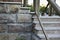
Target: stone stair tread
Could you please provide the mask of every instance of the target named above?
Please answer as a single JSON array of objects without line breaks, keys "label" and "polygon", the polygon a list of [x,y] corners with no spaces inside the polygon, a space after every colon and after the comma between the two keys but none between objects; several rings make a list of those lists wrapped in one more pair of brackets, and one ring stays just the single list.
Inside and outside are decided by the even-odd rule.
[{"label": "stone stair tread", "polygon": [[[35,14],[35,12],[30,12],[30,14]],[[33,18],[33,17],[32,16],[32,18]]]},{"label": "stone stair tread", "polygon": [[[60,30],[60,27],[44,27],[44,30]],[[35,27],[36,30],[42,30],[41,27]]]},{"label": "stone stair tread", "polygon": [[[40,16],[40,18],[53,18],[51,19],[56,18],[60,18],[59,16]],[[35,16],[31,17],[34,18],[38,18]]]},{"label": "stone stair tread", "polygon": [[60,18],[60,16],[39,16],[42,18]]},{"label": "stone stair tread", "polygon": [[25,9],[29,9],[31,7],[21,7],[19,8]]},{"label": "stone stair tread", "polygon": [[[60,23],[60,22],[40,22],[43,23]],[[39,21],[32,21],[35,23],[39,23]]]},{"label": "stone stair tread", "polygon": [[[60,34],[47,34],[48,38],[60,38]],[[36,34],[41,38],[45,38],[44,34]]]}]

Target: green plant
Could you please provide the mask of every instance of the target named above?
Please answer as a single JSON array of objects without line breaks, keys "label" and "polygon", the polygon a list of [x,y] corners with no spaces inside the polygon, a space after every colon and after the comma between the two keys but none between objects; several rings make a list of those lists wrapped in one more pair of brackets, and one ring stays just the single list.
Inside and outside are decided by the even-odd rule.
[{"label": "green plant", "polygon": [[41,7],[43,6],[40,6],[40,12],[46,12],[45,8],[47,8],[45,6]]},{"label": "green plant", "polygon": [[30,7],[30,11],[33,12],[34,12],[34,7],[31,5],[27,5],[27,7]]}]

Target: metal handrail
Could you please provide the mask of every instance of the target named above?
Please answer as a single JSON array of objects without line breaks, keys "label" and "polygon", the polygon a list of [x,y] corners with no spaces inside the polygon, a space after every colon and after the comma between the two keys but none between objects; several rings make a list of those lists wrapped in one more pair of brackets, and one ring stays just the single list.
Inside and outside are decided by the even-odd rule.
[{"label": "metal handrail", "polygon": [[40,25],[44,35],[46,39],[47,40],[48,40],[47,35],[43,27],[40,19],[38,14],[35,12],[30,12],[35,15],[36,15],[37,18],[39,22],[39,26]]},{"label": "metal handrail", "polygon": [[58,14],[60,15],[60,7],[53,1],[55,0],[47,0],[51,5],[57,13]]},{"label": "metal handrail", "polygon": [[45,31],[43,27],[40,19],[39,18],[38,14],[36,13],[37,18],[39,22],[39,24],[41,28],[46,39],[47,40],[49,40]]},{"label": "metal handrail", "polygon": [[[49,5],[49,3],[50,3],[55,10],[59,15],[60,13],[60,7],[54,2],[52,1],[54,0],[46,0],[49,2],[48,4],[47,6]],[[49,40],[49,38],[48,38],[46,33],[41,23],[41,21],[38,15],[38,10],[36,13],[37,18],[39,22],[39,26],[40,25],[45,36],[46,40]],[[47,7],[46,7],[46,8],[47,8]]]}]

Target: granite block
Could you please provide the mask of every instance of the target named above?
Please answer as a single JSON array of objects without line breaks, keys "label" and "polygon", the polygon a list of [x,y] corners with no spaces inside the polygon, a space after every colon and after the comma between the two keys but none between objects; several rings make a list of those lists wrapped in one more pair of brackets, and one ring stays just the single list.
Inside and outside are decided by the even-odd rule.
[{"label": "granite block", "polygon": [[22,32],[31,31],[32,29],[32,24],[9,24],[8,27],[9,25],[8,29],[9,27],[8,32],[11,33],[17,33]]},{"label": "granite block", "polygon": [[17,22],[32,22],[32,15],[28,14],[17,14],[18,17]]},{"label": "granite block", "polygon": [[8,26],[5,24],[0,24],[0,33],[3,33],[8,32]]}]

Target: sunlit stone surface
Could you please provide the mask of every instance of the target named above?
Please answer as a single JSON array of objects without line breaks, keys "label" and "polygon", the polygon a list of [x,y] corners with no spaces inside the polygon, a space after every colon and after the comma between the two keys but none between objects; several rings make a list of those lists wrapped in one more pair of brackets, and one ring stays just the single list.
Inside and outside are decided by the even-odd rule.
[{"label": "sunlit stone surface", "polygon": [[22,13],[30,13],[30,10],[19,10],[20,15]]},{"label": "sunlit stone surface", "polygon": [[28,14],[17,14],[18,18],[17,22],[31,22],[32,21],[31,17],[32,19],[32,15]]}]

